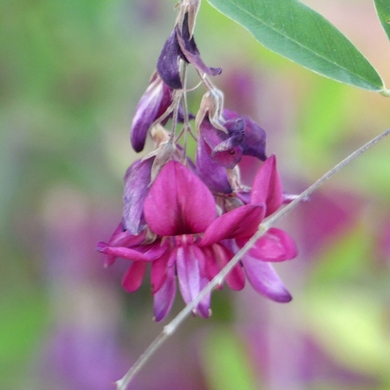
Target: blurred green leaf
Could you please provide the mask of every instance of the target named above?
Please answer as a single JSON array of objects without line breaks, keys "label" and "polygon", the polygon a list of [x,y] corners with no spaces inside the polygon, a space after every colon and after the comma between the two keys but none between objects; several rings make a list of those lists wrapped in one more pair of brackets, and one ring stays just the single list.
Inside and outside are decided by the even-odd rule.
[{"label": "blurred green leaf", "polygon": [[367,290],[347,288],[344,286],[338,289],[333,288],[325,290],[320,288],[307,295],[309,302],[305,307],[310,308],[305,315],[309,322],[310,331],[326,351],[342,366],[358,370],[362,373],[376,375],[386,381],[389,363],[390,350],[385,322],[383,320],[384,316],[382,303],[376,299],[376,294],[372,294]]},{"label": "blurred green leaf", "polygon": [[389,39],[390,39],[390,2],[387,0],[374,0],[378,16],[383,28],[385,31]]},{"label": "blurred green leaf", "polygon": [[19,294],[13,294],[11,299],[6,300],[0,304],[0,316],[1,320],[0,327],[0,365],[3,369],[1,377],[1,383],[14,383],[20,379],[20,375],[24,370],[35,348],[40,349],[39,342],[46,329],[48,317],[48,307],[45,298],[40,294],[33,293],[28,296]]},{"label": "blurred green leaf", "polygon": [[239,339],[233,332],[220,328],[211,332],[203,344],[203,358],[202,360],[206,374],[208,386],[207,388],[211,390],[260,390],[253,374],[250,369],[251,366],[248,360],[248,357]]},{"label": "blurred green leaf", "polygon": [[296,0],[208,0],[211,4],[221,12],[243,26],[260,42],[266,47],[315,72],[337,81],[372,91],[383,91],[384,87],[380,76],[370,63],[346,37],[321,15]]},{"label": "blurred green leaf", "polygon": [[341,281],[345,283],[349,280],[353,280],[357,278],[367,264],[367,259],[369,255],[370,245],[370,238],[367,234],[366,230],[359,224],[343,234],[339,234],[338,237],[332,237],[331,245],[326,245],[326,250],[318,260],[313,274],[311,275],[309,285],[316,289],[318,285],[333,285]]},{"label": "blurred green leaf", "polygon": [[332,153],[345,136],[345,132],[344,127],[347,122],[349,117],[348,105],[351,99],[351,90],[344,85],[338,83],[334,83],[327,79],[323,78],[317,78],[312,80],[311,85],[311,90],[307,93],[304,106],[301,110],[297,126],[299,133],[300,153],[305,161],[311,161],[310,169],[317,169],[316,164],[321,164],[321,168],[329,166],[334,162]]}]

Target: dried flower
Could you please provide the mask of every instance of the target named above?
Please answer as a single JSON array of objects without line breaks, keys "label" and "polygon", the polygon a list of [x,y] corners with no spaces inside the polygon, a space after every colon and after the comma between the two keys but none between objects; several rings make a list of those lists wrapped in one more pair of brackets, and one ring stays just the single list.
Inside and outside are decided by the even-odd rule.
[{"label": "dried flower", "polygon": [[165,43],[157,63],[157,71],[167,86],[173,89],[182,89],[182,83],[180,73],[179,61],[180,59],[192,64],[200,73],[214,76],[220,74],[223,70],[220,68],[212,68],[205,65],[202,60],[194,39],[188,25],[188,15],[186,12],[181,29],[177,24]]}]

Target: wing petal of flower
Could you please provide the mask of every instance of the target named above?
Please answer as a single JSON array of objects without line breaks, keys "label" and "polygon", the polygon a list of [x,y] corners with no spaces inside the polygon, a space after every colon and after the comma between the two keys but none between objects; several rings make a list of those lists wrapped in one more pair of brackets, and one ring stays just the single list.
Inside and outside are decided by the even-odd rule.
[{"label": "wing petal of flower", "polygon": [[283,283],[273,268],[269,263],[261,261],[250,256],[247,253],[242,260],[243,266],[249,282],[256,291],[265,296],[275,301],[284,303],[292,301],[292,297],[285,287]]}]

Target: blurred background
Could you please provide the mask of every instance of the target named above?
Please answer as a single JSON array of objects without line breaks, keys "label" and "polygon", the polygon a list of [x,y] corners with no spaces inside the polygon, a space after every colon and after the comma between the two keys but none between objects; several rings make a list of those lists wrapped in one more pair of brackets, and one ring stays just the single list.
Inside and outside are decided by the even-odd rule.
[{"label": "blurred background", "polygon": [[[123,175],[128,166],[136,157],[128,142],[130,125],[138,100],[146,88],[161,49],[174,24],[174,0],[6,0],[0,2],[0,226],[1,263],[0,284],[0,389],[59,390],[110,390],[164,326],[152,322],[152,300],[148,281],[135,294],[124,293],[119,282],[128,264],[123,260],[104,270],[102,255],[95,251],[97,241],[107,240],[121,218]],[[278,224],[295,237],[301,254],[296,259],[276,267],[295,299],[288,305],[275,304],[256,294],[249,286],[237,294],[226,289],[214,293],[212,302],[213,316],[208,320],[192,318],[165,344],[138,375],[130,389],[233,390],[326,390],[331,389],[390,390],[390,189],[389,140],[385,140],[340,173]],[[322,78],[264,49],[245,30],[214,10],[205,0],[198,17],[196,40],[206,64],[223,67],[223,73],[214,81],[225,93],[227,107],[253,117],[268,133],[268,154],[276,153],[286,191],[297,194],[355,149],[390,126],[389,99]],[[326,16],[360,48],[390,86],[390,45],[378,21],[370,0],[311,0],[305,2]],[[195,112],[203,91],[199,89],[190,95],[190,106]],[[169,319],[184,306],[179,294]],[[254,162],[244,161],[247,177]]]}]

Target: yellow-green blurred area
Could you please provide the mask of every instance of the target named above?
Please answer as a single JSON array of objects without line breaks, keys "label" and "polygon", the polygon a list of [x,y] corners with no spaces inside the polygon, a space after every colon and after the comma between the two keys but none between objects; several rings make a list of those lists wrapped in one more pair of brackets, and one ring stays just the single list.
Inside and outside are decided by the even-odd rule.
[{"label": "yellow-green blurred area", "polygon": [[[114,388],[113,382],[119,379],[164,326],[152,322],[152,300],[148,279],[137,293],[124,293],[119,282],[129,263],[119,261],[112,267],[104,270],[102,255],[95,251],[96,242],[108,239],[121,217],[123,173],[136,156],[129,143],[129,128],[138,100],[146,88],[161,49],[175,22],[174,0],[4,0],[0,2],[0,227],[1,263],[0,282],[0,389],[61,390],[94,390]],[[240,293],[231,293],[227,287],[214,293],[212,302],[213,316],[208,320],[191,318],[145,366],[130,389],[233,390],[329,390],[333,389],[390,390],[390,140],[385,140],[350,165],[279,223],[296,239],[301,254],[296,259],[276,267],[295,299],[288,306],[266,301],[248,286]],[[213,80],[225,93],[226,106],[256,120],[268,133],[268,154],[276,153],[286,192],[299,193],[352,151],[390,126],[390,99],[324,79],[264,49],[244,30],[203,2],[194,36],[204,61],[211,66],[221,66],[224,73]],[[390,85],[390,45],[376,18],[373,4],[367,0],[305,1],[327,17],[353,41]],[[195,114],[203,91],[201,87],[189,95],[190,110]],[[181,297],[177,296],[170,318],[183,307]],[[195,72],[189,80],[190,88],[196,84]]]}]

